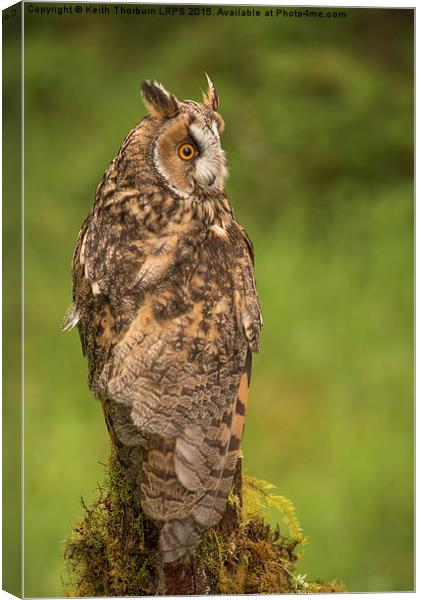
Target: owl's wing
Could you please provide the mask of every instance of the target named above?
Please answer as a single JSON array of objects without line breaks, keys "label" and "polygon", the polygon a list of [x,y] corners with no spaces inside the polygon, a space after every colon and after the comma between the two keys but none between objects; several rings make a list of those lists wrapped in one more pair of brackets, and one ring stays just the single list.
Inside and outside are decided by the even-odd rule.
[{"label": "owl's wing", "polygon": [[[231,489],[236,469],[240,445],[244,427],[244,421],[248,400],[248,390],[250,378],[251,360],[251,354],[249,350],[235,401],[223,414],[219,426],[215,423],[214,429],[209,430],[206,438],[202,443],[202,450],[207,454],[215,445],[218,449],[218,456],[211,461],[212,466],[199,490],[200,494],[190,511],[184,518],[178,518],[167,521],[161,531],[160,542],[165,562],[172,562],[185,554],[194,550],[200,542],[202,535],[206,529],[218,523],[225,509],[227,499]],[[188,468],[190,472],[200,466],[203,471],[203,460],[200,456],[196,456],[196,461],[192,455]],[[180,460],[185,454],[176,453],[175,458],[176,472],[179,478],[186,465],[180,465]],[[187,444],[194,446],[194,442],[190,440]]]}]

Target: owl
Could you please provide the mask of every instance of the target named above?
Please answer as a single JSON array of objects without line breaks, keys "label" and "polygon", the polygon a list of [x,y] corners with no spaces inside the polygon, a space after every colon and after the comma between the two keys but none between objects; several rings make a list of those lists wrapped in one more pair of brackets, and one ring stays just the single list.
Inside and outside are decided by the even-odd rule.
[{"label": "owl", "polygon": [[62,326],[66,330],[77,325],[89,370],[88,383],[93,394],[100,399],[109,434],[137,504],[160,528],[159,542],[164,562],[173,562],[195,550],[206,530],[218,523],[224,511],[237,464],[247,403],[252,353],[258,351],[262,321],[255,281],[252,242],[236,220],[223,184],[228,172],[220,138],[225,124],[218,110],[219,98],[210,78],[202,104],[191,100],[179,100],[155,81],[144,81],[141,92],[148,114],[130,131],[97,187],[94,206],[80,229],[72,264],[73,302]]}]

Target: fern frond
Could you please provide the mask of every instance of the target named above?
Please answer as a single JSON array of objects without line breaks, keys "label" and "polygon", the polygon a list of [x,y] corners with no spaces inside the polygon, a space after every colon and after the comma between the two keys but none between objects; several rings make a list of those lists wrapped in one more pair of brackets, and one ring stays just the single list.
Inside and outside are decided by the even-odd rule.
[{"label": "fern frond", "polygon": [[258,510],[263,510],[267,507],[272,506],[278,509],[283,514],[283,521],[287,527],[290,537],[304,545],[308,540],[304,537],[301,525],[296,515],[293,503],[286,497],[279,495],[275,495],[270,492],[276,487],[268,482],[249,476],[244,476],[243,481],[245,494],[244,495],[246,509],[250,514],[250,518]]}]

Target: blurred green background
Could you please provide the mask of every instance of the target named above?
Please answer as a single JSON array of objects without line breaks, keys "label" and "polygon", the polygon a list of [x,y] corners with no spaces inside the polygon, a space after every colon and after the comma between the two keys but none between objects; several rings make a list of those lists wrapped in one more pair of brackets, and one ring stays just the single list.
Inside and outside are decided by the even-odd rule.
[{"label": "blurred green background", "polygon": [[227,128],[222,141],[231,167],[227,188],[239,219],[255,242],[257,280],[264,316],[261,354],[255,358],[250,405],[243,448],[248,473],[276,484],[277,491],[293,501],[309,542],[297,570],[311,578],[342,579],[350,591],[412,590],[413,574],[413,12],[408,10],[343,9],[347,16],[340,19],[103,15],[41,16],[27,13],[25,19],[25,493],[25,596],[54,596],[62,594],[60,545],[81,513],[80,495],[89,500],[92,488],[103,478],[103,465],[109,446],[100,406],[90,395],[86,383],[87,370],[76,331],[63,335],[58,328],[71,298],[70,262],[78,231],[93,202],[96,187],[126,134],[145,113],[138,93],[141,80],[155,77],[180,98],[199,99],[206,70],[216,83]]}]

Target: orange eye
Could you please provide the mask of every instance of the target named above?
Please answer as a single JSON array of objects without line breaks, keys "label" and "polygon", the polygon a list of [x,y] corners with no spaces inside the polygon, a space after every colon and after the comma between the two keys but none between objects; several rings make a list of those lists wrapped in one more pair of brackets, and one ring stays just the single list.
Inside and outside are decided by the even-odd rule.
[{"label": "orange eye", "polygon": [[178,154],[180,158],[187,161],[192,159],[196,154],[196,150],[194,146],[189,143],[185,143],[180,146],[178,150]]}]

